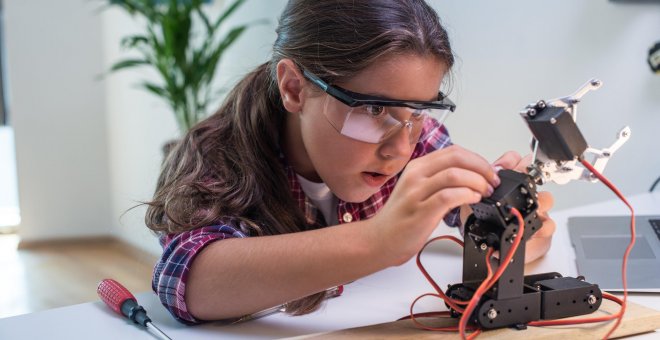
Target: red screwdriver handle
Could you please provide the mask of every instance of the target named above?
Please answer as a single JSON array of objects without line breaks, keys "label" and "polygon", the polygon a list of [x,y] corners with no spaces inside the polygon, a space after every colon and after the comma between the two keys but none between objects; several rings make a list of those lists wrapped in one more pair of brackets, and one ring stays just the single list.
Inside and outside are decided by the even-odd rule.
[{"label": "red screwdriver handle", "polygon": [[132,293],[122,285],[118,282],[112,279],[104,279],[98,283],[97,292],[100,298],[112,309],[119,314],[123,315],[121,308],[124,302],[128,300],[136,301],[136,299]]}]

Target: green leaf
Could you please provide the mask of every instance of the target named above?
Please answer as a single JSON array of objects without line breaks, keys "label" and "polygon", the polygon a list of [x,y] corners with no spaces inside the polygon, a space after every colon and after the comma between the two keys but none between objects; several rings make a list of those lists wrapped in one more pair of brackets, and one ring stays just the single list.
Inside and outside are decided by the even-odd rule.
[{"label": "green leaf", "polygon": [[214,24],[213,26],[213,30],[216,31],[223,22],[242,5],[245,1],[246,0],[236,0],[235,2],[231,4],[228,8],[217,20]]},{"label": "green leaf", "polygon": [[164,99],[169,102],[169,100],[168,91],[162,87],[148,82],[144,82],[140,85],[148,91]]},{"label": "green leaf", "polygon": [[135,35],[131,36],[125,37],[121,40],[120,46],[124,48],[133,48],[137,46],[137,45],[141,45],[148,44],[148,38],[142,35]]},{"label": "green leaf", "polygon": [[[171,107],[183,132],[204,118],[212,90],[211,85],[218,64],[225,50],[234,43],[251,24],[244,25],[231,29],[225,36],[219,36],[219,26],[243,4],[246,0],[234,0],[217,19],[212,20],[204,10],[204,0],[107,0],[108,6],[120,7],[130,14],[146,19],[146,28],[144,33],[126,36],[120,43],[123,48],[134,49],[143,56],[123,60],[113,65],[111,71],[140,66],[150,66],[157,72],[159,80],[153,83],[145,82],[139,84],[141,88],[164,99]],[[192,30],[197,27],[193,23],[200,23],[200,33]],[[194,36],[201,33],[199,40]]]},{"label": "green leaf", "polygon": [[110,71],[117,71],[125,68],[129,68],[148,64],[150,63],[146,60],[140,59],[126,59],[128,60],[123,60],[116,63],[111,67]]},{"label": "green leaf", "polygon": [[225,37],[216,47],[213,51],[209,59],[208,64],[207,77],[213,77],[215,70],[220,59],[222,55],[227,48],[232,45],[234,41],[240,37],[247,27],[247,25],[242,25],[233,28]]},{"label": "green leaf", "polygon": [[207,32],[211,37],[213,34],[213,26],[211,26],[210,21],[204,12],[201,8],[202,7],[197,7],[196,6],[195,11],[202,21],[205,26],[207,30]]}]

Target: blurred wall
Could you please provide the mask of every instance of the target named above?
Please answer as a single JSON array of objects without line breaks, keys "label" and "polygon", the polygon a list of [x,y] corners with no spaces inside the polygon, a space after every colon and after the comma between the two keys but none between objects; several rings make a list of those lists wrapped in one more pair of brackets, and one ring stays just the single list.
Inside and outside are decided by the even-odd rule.
[{"label": "blurred wall", "polygon": [[[612,158],[603,173],[626,194],[645,192],[660,174],[659,141],[657,137],[660,126],[660,76],[652,73],[646,61],[648,50],[652,44],[660,40],[660,2],[637,3],[628,1],[581,1],[561,0],[544,2],[516,0],[488,1],[431,0],[431,4],[438,12],[449,32],[458,60],[455,70],[454,88],[450,96],[458,103],[457,113],[446,121],[455,142],[480,153],[493,161],[506,149],[528,154],[531,134],[518,113],[527,103],[569,95],[591,78],[598,77],[604,84],[599,90],[586,94],[578,107],[578,125],[591,146],[599,149],[611,146],[621,126],[629,125],[632,130],[631,138]],[[563,186],[547,185],[542,189],[553,191],[557,209],[616,198],[604,185],[575,181]]]},{"label": "blurred wall", "polygon": [[[179,136],[173,117],[165,103],[135,86],[142,80],[155,78],[148,70],[129,70],[107,76],[102,82],[93,80],[114,62],[131,54],[119,49],[120,37],[140,31],[144,24],[115,9],[98,11],[98,3],[81,0],[6,0],[8,66],[12,105],[11,110],[16,137],[22,218],[21,235],[27,239],[112,234],[153,253],[161,252],[154,237],[143,224],[145,207],[130,208],[151,198],[160,169],[162,143]],[[451,96],[458,105],[457,113],[447,121],[454,141],[493,160],[508,149],[526,153],[531,134],[517,113],[528,103],[570,94],[591,77],[599,77],[605,84],[599,91],[589,93],[579,106],[578,123],[590,144],[598,148],[610,146],[620,126],[630,125],[633,137],[614,156],[605,172],[627,195],[643,192],[660,173],[656,130],[660,125],[660,77],[651,73],[645,60],[649,46],[660,39],[660,5],[652,3],[627,4],[622,2],[561,0],[541,3],[519,0],[487,1],[431,0],[449,31],[458,60],[454,70]],[[249,0],[224,27],[268,17],[271,22],[250,28],[221,61],[217,85],[228,89],[241,77],[268,58],[278,17],[286,1]],[[613,198],[602,185],[574,182],[564,186],[546,186],[555,194],[557,209]],[[208,9],[213,18],[227,5],[217,0]]]},{"label": "blurred wall", "polygon": [[[625,194],[643,193],[660,174],[660,157],[656,157],[660,142],[656,137],[660,122],[660,76],[653,74],[645,59],[651,45],[660,40],[660,2],[580,1],[562,0],[547,2],[516,0],[488,1],[430,0],[448,31],[457,59],[450,82],[450,96],[458,105],[457,112],[446,121],[455,143],[477,152],[493,162],[508,149],[528,155],[531,133],[518,114],[528,103],[570,95],[592,77],[600,78],[604,84],[599,90],[587,94],[578,106],[578,124],[590,146],[600,149],[611,146],[622,126],[629,125],[632,130],[631,138],[613,157],[604,172]],[[238,81],[239,77],[265,60],[276,35],[267,32],[241,40],[222,63],[224,78],[230,83]],[[555,197],[555,210],[615,198],[604,185],[575,181],[563,186],[548,184],[541,189],[551,191]],[[260,18],[267,13],[275,26],[286,0],[268,1],[269,7],[252,5],[254,9],[242,12],[230,20],[238,22]]]},{"label": "blurred wall", "polygon": [[98,16],[94,15],[92,3],[84,0],[4,0],[6,62],[9,92],[9,112],[15,135],[19,197],[22,222],[19,226],[19,233],[23,241],[72,237],[105,235],[111,232],[110,195],[106,130],[104,83],[94,79],[103,72],[101,33],[101,24]]}]

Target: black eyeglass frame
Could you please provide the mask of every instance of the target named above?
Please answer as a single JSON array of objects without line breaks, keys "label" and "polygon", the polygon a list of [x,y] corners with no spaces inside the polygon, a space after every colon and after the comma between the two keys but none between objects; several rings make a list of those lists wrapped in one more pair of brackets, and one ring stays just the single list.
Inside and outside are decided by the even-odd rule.
[{"label": "black eyeglass frame", "polygon": [[350,107],[355,107],[365,105],[370,105],[394,107],[407,107],[420,110],[427,109],[437,109],[448,110],[454,113],[456,106],[446,95],[439,91],[437,101],[410,101],[394,100],[367,95],[354,92],[344,89],[338,86],[334,86],[329,84],[305,69],[303,69],[303,75],[309,80],[319,87],[325,92],[346,105]]}]

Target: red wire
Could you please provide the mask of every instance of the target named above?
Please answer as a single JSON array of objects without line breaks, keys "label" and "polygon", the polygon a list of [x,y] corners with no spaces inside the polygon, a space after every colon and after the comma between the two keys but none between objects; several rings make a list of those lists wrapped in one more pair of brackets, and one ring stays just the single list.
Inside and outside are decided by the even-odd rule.
[{"label": "red wire", "polygon": [[580,159],[581,163],[595,176],[609,188],[615,195],[621,199],[626,206],[630,209],[631,215],[631,225],[630,223],[631,239],[627,247],[623,257],[622,264],[623,299],[620,311],[616,314],[617,320],[615,324],[605,336],[607,338],[617,329],[621,322],[625,312],[627,303],[627,264],[629,255],[635,243],[636,236],[635,223],[635,216],[634,209],[619,190],[606,178],[601,174],[589,163],[585,159]]},{"label": "red wire", "polygon": [[[521,242],[524,231],[524,219],[518,210],[512,207],[511,212],[517,217],[520,228],[505,259],[493,276],[490,261],[493,251],[491,247],[486,256],[486,264],[488,272],[487,277],[477,289],[469,302],[452,299],[447,297],[423,266],[420,258],[423,251],[430,243],[442,239],[449,239],[463,246],[463,242],[455,237],[447,235],[434,238],[428,241],[417,254],[417,265],[427,280],[439,294],[430,293],[424,294],[416,298],[411,305],[410,315],[398,320],[410,318],[416,326],[428,330],[451,331],[459,331],[461,338],[466,339],[465,332],[468,327],[467,322],[474,309],[481,298],[497,281],[507,267]],[[600,317],[563,320],[546,320],[529,322],[528,326],[546,326],[580,324],[609,321],[613,319],[617,319],[615,324],[603,338],[607,339],[619,327],[625,312],[627,301],[627,263],[629,255],[635,243],[636,234],[635,229],[635,218],[634,209],[619,190],[606,178],[601,174],[589,163],[582,159],[581,163],[597,178],[619,197],[631,211],[631,240],[624,254],[622,264],[623,300],[604,291],[602,297],[615,302],[621,306],[620,311],[614,314]],[[448,312],[437,312],[413,313],[413,308],[416,302],[427,296],[434,296],[442,299],[455,310],[462,313],[458,327],[432,327],[421,324],[414,318],[425,316],[447,316]],[[476,328],[467,339],[473,339],[481,333],[481,329]],[[465,311],[457,305],[467,304]]]},{"label": "red wire", "polygon": [[426,330],[441,331],[458,331],[458,327],[433,327],[425,325],[416,320],[417,317],[434,316],[448,316],[450,312],[437,312],[415,313],[413,311],[415,304],[421,299],[428,296],[434,296],[442,299],[449,305],[456,310],[462,311],[464,309],[458,306],[460,304],[467,304],[467,301],[463,301],[452,299],[445,295],[443,291],[427,271],[421,262],[421,255],[427,246],[435,241],[444,239],[453,241],[461,246],[464,246],[464,242],[454,236],[446,235],[442,235],[434,238],[426,242],[417,255],[416,260],[417,265],[420,270],[429,283],[433,286],[437,293],[427,293],[419,296],[411,303],[409,315],[401,318],[398,320],[410,319],[418,327]]},{"label": "red wire", "polygon": [[[477,304],[480,300],[483,294],[489,290],[497,281],[508,266],[516,252],[518,247],[521,242],[524,232],[524,220],[520,212],[516,208],[511,208],[511,212],[516,216],[518,220],[519,230],[517,230],[515,239],[509,251],[503,261],[500,261],[501,264],[495,274],[491,276],[490,260],[490,256],[487,256],[486,264],[488,269],[489,275],[479,287],[474,294],[462,315],[459,322],[459,331],[462,338],[465,338],[464,331],[468,321]],[[489,254],[492,254],[493,248],[489,249]]]},{"label": "red wire", "polygon": [[[474,294],[459,321],[459,333],[462,339],[466,339],[465,330],[467,326],[467,321],[472,313],[472,312],[476,306],[476,302],[480,300],[482,296],[490,287],[489,283],[493,276],[492,268],[490,262],[491,257],[494,252],[494,248],[489,248],[486,257],[487,276],[477,289]],[[471,339],[477,336],[475,336],[469,338]]]},{"label": "red wire", "polygon": [[[434,238],[425,243],[421,250],[417,253],[416,262],[418,267],[424,276],[427,280],[433,287],[437,293],[438,297],[442,298],[449,306],[458,311],[462,313],[463,308],[457,305],[461,305],[467,304],[467,301],[463,301],[452,299],[445,295],[443,291],[426,270],[421,261],[421,254],[429,244],[434,242],[438,240],[445,239],[453,241],[463,247],[464,245],[463,241],[453,236],[447,235],[442,235]],[[411,305],[411,316],[412,314],[412,308],[415,304]],[[416,302],[419,298],[415,300]]]}]

